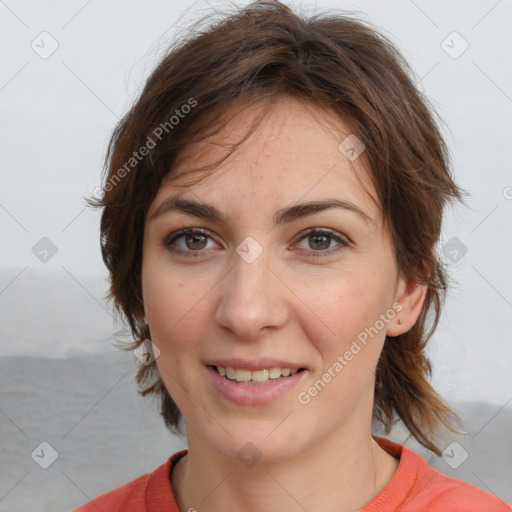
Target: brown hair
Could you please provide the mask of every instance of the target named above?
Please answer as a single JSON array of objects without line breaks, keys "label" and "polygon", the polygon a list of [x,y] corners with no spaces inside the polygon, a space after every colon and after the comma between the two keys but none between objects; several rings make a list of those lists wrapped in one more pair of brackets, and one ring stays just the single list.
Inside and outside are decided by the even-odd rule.
[{"label": "brown hair", "polygon": [[[143,322],[144,310],[141,289],[142,244],[146,214],[164,176],[173,173],[173,163],[182,148],[205,137],[207,132],[218,127],[221,111],[234,101],[251,100],[268,104],[286,93],[332,111],[349,124],[354,134],[365,144],[364,161],[376,189],[381,210],[390,228],[398,267],[404,277],[428,285],[426,299],[415,325],[407,332],[386,341],[376,369],[374,418],[383,424],[388,434],[397,416],[421,444],[439,455],[440,451],[431,439],[441,424],[456,432],[449,422],[458,417],[430,385],[431,364],[423,351],[438,323],[447,286],[447,275],[436,252],[445,204],[454,199],[462,200],[465,193],[452,181],[448,151],[439,131],[437,118],[428,101],[415,86],[410,68],[390,41],[366,23],[351,16],[320,14],[307,18],[298,15],[278,1],[259,1],[229,15],[199,31],[190,30],[188,37],[174,44],[150,76],[139,98],[115,128],[105,160],[103,195],[100,199],[90,199],[89,204],[103,209],[101,221],[101,245],[103,259],[110,273],[111,285],[108,297],[127,321],[136,341],[127,348],[132,349],[150,337],[149,327]],[[142,394],[155,393],[160,397],[162,415],[168,427],[180,433],[181,413],[166,389],[154,363],[141,366],[136,377]]]}]

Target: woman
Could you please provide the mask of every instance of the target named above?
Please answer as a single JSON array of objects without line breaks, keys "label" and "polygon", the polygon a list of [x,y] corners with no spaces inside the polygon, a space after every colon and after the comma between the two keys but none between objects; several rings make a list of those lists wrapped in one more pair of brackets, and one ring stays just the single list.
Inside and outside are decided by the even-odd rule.
[{"label": "woman", "polygon": [[439,426],[451,428],[456,416],[429,384],[430,366],[423,351],[439,319],[447,279],[435,252],[445,204],[464,195],[450,176],[447,151],[428,105],[414,86],[405,63],[389,41],[361,22],[343,16],[302,19],[277,1],[257,2],[173,47],[149,79],[138,101],[117,127],[108,152],[104,196],[94,205],[102,208],[102,252],[111,276],[111,298],[130,324],[142,362],[137,378],[145,393],[158,394],[167,426],[178,431],[184,418],[188,446],[155,471],[93,500],[78,511],[306,510],[311,511],[510,511],[510,506],[483,490],[435,471],[411,450],[372,434],[372,419],[380,420],[387,429],[398,417],[421,444],[440,455],[435,436]]}]

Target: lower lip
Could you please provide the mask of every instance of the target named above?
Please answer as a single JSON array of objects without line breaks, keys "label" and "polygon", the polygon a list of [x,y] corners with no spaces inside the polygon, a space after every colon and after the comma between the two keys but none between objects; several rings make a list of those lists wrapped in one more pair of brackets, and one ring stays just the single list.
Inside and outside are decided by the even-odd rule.
[{"label": "lower lip", "polygon": [[258,384],[248,384],[238,383],[223,376],[219,375],[217,371],[211,366],[206,367],[212,381],[213,387],[226,399],[239,405],[260,405],[268,403],[281,397],[298,384],[304,377],[308,370],[298,372],[292,376],[274,379],[269,382]]}]

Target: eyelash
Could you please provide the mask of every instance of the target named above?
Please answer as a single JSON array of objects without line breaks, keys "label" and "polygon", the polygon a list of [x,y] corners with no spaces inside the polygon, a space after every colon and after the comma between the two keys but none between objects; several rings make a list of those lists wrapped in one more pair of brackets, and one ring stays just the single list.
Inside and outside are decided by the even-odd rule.
[{"label": "eyelash", "polygon": [[[198,251],[175,249],[170,246],[178,239],[190,234],[197,235],[201,235],[212,239],[211,235],[208,230],[201,228],[185,228],[168,236],[165,240],[164,244],[171,252],[188,257],[197,257],[204,253],[204,250],[196,250]],[[320,257],[329,256],[341,250],[349,245],[349,242],[337,235],[333,230],[322,228],[310,228],[301,234],[297,242],[300,242],[313,234],[327,236],[339,243],[340,244],[336,248],[320,251],[311,251],[311,256],[316,257]]]}]

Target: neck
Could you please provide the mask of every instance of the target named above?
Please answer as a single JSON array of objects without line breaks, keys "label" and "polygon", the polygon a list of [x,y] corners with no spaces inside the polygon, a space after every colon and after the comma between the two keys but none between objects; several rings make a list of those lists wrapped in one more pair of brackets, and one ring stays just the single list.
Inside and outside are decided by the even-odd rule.
[{"label": "neck", "polygon": [[211,512],[225,512],[229,503],[229,510],[242,510],[250,512],[264,510],[284,510],[296,507],[320,512],[330,510],[341,512],[352,512],[361,508],[379,494],[391,479],[398,466],[398,461],[381,449],[371,436],[371,431],[362,431],[352,436],[336,435],[325,438],[322,442],[303,451],[298,455],[285,461],[268,464],[259,463],[249,468],[244,467],[240,462],[228,459],[212,449],[210,445],[192,429],[186,428],[189,447],[188,455],[180,460],[172,475],[172,486],[180,510],[207,510]]}]

